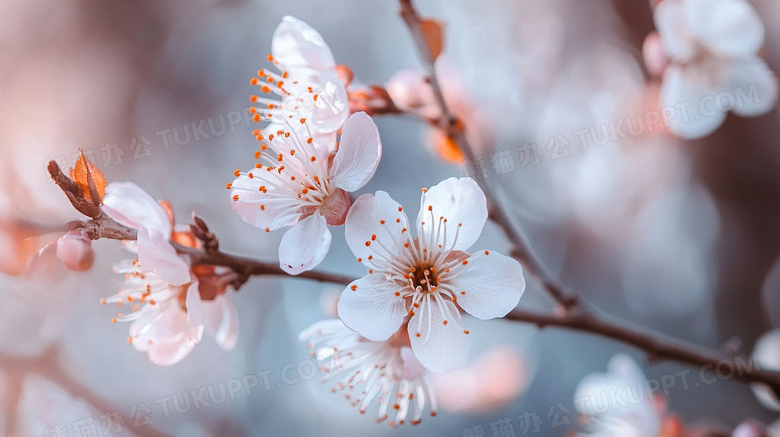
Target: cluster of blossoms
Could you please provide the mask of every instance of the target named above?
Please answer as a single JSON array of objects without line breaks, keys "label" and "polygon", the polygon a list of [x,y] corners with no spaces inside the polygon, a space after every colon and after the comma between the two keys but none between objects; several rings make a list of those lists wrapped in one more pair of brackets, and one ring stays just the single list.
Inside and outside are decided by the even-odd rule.
[{"label": "cluster of blossoms", "polygon": [[724,121],[729,110],[746,117],[764,115],[776,105],[778,96],[777,78],[758,54],[764,43],[765,29],[759,16],[747,0],[661,0],[656,6],[654,16],[657,32],[649,35],[644,44],[645,61],[651,74],[663,76],[660,94],[661,105],[666,108],[681,108],[685,113],[672,115],[668,121],[671,132],[683,138],[699,138],[714,132]]},{"label": "cluster of blossoms", "polygon": [[118,223],[137,230],[137,240],[125,242],[126,249],[137,255],[137,259],[122,261],[116,268],[117,273],[125,274],[125,283],[119,292],[108,298],[101,299],[102,304],[132,305],[130,313],[119,313],[112,322],[131,322],[128,340],[137,350],[145,352],[153,363],[160,365],[172,365],[182,360],[200,342],[204,329],[214,336],[219,346],[228,352],[235,346],[238,333],[238,318],[236,309],[228,293],[226,277],[219,274],[213,266],[191,266],[189,257],[178,254],[171,242],[197,248],[198,241],[190,231],[175,226],[173,212],[169,204],[157,201],[135,184],[126,182],[108,184],[102,210]]},{"label": "cluster of blossoms", "polygon": [[[256,121],[271,120],[270,125],[254,133],[261,149],[255,152],[256,164],[246,172],[235,170],[236,179],[230,184],[232,206],[243,220],[268,232],[292,226],[282,237],[279,249],[280,268],[293,275],[314,268],[326,257],[332,238],[328,226],[345,225],[346,240],[357,260],[368,267],[368,274],[345,287],[338,304],[339,320],[318,322],[300,334],[317,357],[338,354],[340,374],[346,374],[334,389],[350,389],[353,393],[347,397],[364,412],[375,398],[379,400],[379,420],[385,420],[390,404],[396,412],[390,424],[419,423],[427,404],[435,416],[436,401],[425,377],[426,370],[444,374],[464,366],[471,344],[460,313],[465,311],[483,320],[503,316],[517,305],[525,286],[521,265],[511,258],[486,250],[471,254],[465,252],[476,242],[487,219],[487,200],[474,180],[450,178],[423,193],[414,238],[404,208],[383,191],[363,195],[352,204],[348,193],[361,189],[374,175],[381,156],[382,147],[377,126],[365,112],[357,112],[347,118],[340,115],[341,104],[329,110],[310,110],[301,97],[313,92],[312,101],[320,102],[318,89],[343,88],[348,84],[327,82],[336,80],[334,58],[318,33],[301,21],[287,16],[276,30],[269,59],[282,71],[281,76],[263,70],[258,74],[278,86],[262,85],[263,91],[276,93],[282,100],[273,102],[253,96],[252,100],[268,106],[254,108]],[[337,142],[332,132],[341,131]]]},{"label": "cluster of blossoms", "polygon": [[[328,379],[337,379],[332,391],[348,391],[345,396],[362,413],[378,402],[377,420],[395,425],[419,423],[425,414],[436,416],[437,404],[428,373],[448,374],[467,364],[471,339],[462,313],[484,320],[503,317],[517,305],[526,287],[522,267],[516,260],[489,250],[473,250],[488,218],[487,199],[477,183],[471,178],[449,178],[428,189],[423,188],[414,227],[410,223],[405,208],[383,191],[350,198],[371,180],[383,155],[378,127],[366,112],[351,110],[348,89],[353,77],[348,68],[338,65],[320,34],[302,21],[286,16],[275,31],[269,58],[277,71],[261,69],[251,83],[259,88],[265,97],[252,96],[254,121],[267,124],[253,133],[258,145],[251,168],[235,170],[233,182],[227,184],[231,206],[243,221],[269,232],[287,228],[278,249],[279,267],[292,276],[313,269],[325,259],[333,239],[329,227],[344,225],[346,244],[368,273],[345,287],[337,303],[338,319],[317,322],[299,334],[314,356],[330,363],[322,365]],[[99,202],[91,199],[110,219],[135,231],[137,238],[124,244],[133,257],[116,265],[116,272],[125,275],[125,283],[116,295],[102,299],[102,303],[131,307],[113,318],[113,322],[130,322],[128,342],[158,365],[173,365],[188,355],[207,331],[226,352],[237,344],[238,316],[229,291],[237,274],[230,269],[193,263],[185,248],[199,249],[203,242],[188,228],[176,226],[171,204],[157,201],[132,182],[102,184]],[[758,115],[772,108],[778,92],[775,78],[757,54],[763,42],[764,29],[752,8],[743,0],[663,0],[654,11],[659,34],[649,36],[645,52],[651,71],[663,75],[661,98],[665,107],[689,100],[696,111],[702,98],[731,88],[758,85],[762,103],[751,106],[730,108],[741,115]],[[651,397],[625,410],[603,415],[582,411],[595,435],[682,436],[681,423],[666,412],[663,403]],[[610,372],[585,378],[577,391],[574,401],[645,380],[637,365],[624,355],[610,361]],[[71,230],[57,242],[57,254],[73,271],[89,268],[94,256],[84,229]],[[427,95],[403,96],[408,83],[425,84],[423,75],[395,78],[395,100],[411,102],[405,111],[433,118],[441,116]],[[685,138],[705,135],[717,128],[726,115],[708,116],[699,112],[682,123],[673,120],[669,129]],[[95,192],[91,179],[85,196]]]}]

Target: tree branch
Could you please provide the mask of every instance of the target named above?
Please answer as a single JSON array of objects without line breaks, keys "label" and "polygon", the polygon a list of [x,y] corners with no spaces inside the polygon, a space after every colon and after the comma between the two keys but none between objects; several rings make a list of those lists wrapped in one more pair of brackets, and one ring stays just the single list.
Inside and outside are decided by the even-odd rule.
[{"label": "tree branch", "polygon": [[[548,276],[530,250],[530,246],[523,235],[516,229],[506,211],[499,206],[498,196],[491,185],[484,180],[476,180],[488,199],[490,218],[500,226],[510,240],[513,246],[511,256],[523,264],[530,275],[539,280],[545,289],[564,309],[568,310],[577,306],[579,302],[577,294],[560,283]],[[467,161],[474,161],[475,155],[465,135],[464,129],[458,129],[458,119],[450,110],[443,95],[434,66],[435,62],[423,30],[422,24],[423,20],[413,5],[412,0],[399,0],[401,6],[400,13],[410,30],[430,79],[430,84],[443,116],[435,124],[453,138]]]}]

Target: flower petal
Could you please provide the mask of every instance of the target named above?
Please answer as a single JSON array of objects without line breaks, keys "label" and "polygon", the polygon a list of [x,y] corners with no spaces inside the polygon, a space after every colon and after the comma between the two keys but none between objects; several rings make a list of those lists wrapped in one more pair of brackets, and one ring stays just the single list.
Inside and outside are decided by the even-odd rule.
[{"label": "flower petal", "polygon": [[[470,178],[456,178],[452,177],[443,181],[423,193],[422,207],[417,217],[418,237],[423,244],[434,239],[434,244],[440,244],[446,248],[451,248],[455,250],[465,250],[472,246],[480,236],[488,215],[486,197],[476,182]],[[442,230],[438,231],[440,221],[442,217],[446,220],[441,226]]]},{"label": "flower petal", "polygon": [[312,123],[317,130],[321,133],[327,133],[334,132],[343,126],[349,115],[349,103],[348,94],[344,85],[334,71],[325,71],[318,76],[319,87],[315,90],[317,99],[312,112]]},{"label": "flower petal", "polygon": [[[715,106],[715,97],[722,89],[714,88],[709,84],[713,82],[712,78],[702,77],[714,72],[705,72],[697,65],[682,66],[676,65],[670,65],[665,72],[660,93],[661,104],[665,108],[669,108],[673,115],[667,117],[669,129],[674,134],[686,139],[691,139],[703,137],[713,132],[722,124],[726,117],[726,111],[720,110]],[[722,87],[727,87],[729,82],[725,82]],[[716,71],[715,75],[722,75]]]},{"label": "flower petal", "polygon": [[339,144],[339,148],[335,155],[330,173],[332,182],[338,187],[349,192],[353,192],[364,186],[373,176],[381,158],[382,147],[378,129],[372,118],[364,112],[358,112],[349,117],[344,125],[342,135]]},{"label": "flower petal", "polygon": [[764,60],[756,56],[736,61],[732,70],[732,82],[729,90],[735,98],[735,104],[732,108],[733,113],[743,116],[750,117],[764,115],[776,106],[778,98],[778,86],[777,79]]},{"label": "flower petal", "polygon": [[390,257],[394,257],[405,251],[403,244],[407,241],[408,231],[408,220],[403,208],[384,191],[377,191],[375,195],[366,194],[358,198],[349,210],[345,223],[345,238],[354,255],[368,267],[373,267],[372,262],[368,259],[369,255],[376,255],[379,260]]},{"label": "flower petal", "polygon": [[152,363],[161,366],[170,366],[178,363],[183,359],[194,349],[195,343],[188,339],[177,342],[165,344],[161,344],[153,345],[147,352],[147,356]]},{"label": "flower petal", "polygon": [[224,294],[217,296],[212,302],[204,302],[204,310],[206,318],[206,328],[210,334],[214,336],[217,344],[225,351],[231,351],[235,346],[237,342],[239,329],[237,311],[231,298]]},{"label": "flower petal", "polygon": [[459,264],[451,268],[451,278],[446,278],[440,286],[451,289],[457,298],[458,305],[471,315],[483,320],[505,316],[509,312],[517,305],[525,289],[525,281],[522,267],[519,262],[511,258],[495,252],[484,251],[470,257],[467,264]]},{"label": "flower petal", "polygon": [[394,282],[387,280],[383,274],[369,274],[353,282],[345,288],[341,295],[338,305],[338,314],[346,326],[368,339],[374,341],[385,341],[399,329],[407,313],[403,298],[396,296],[395,292],[400,289]]},{"label": "flower petal", "polygon": [[[290,197],[279,197],[274,188],[279,182],[268,182],[264,179],[266,171],[250,171],[254,174],[252,178],[245,175],[239,177],[232,183],[231,200],[231,205],[234,211],[246,222],[259,228],[271,231],[284,227],[293,225],[299,221],[303,208],[301,203]],[[260,187],[266,185],[266,192],[261,191]]]},{"label": "flower petal", "polygon": [[168,283],[172,285],[181,285],[190,282],[190,266],[183,258],[178,255],[176,251],[171,245],[167,237],[161,233],[147,228],[142,228],[138,230],[137,242],[138,240],[138,259],[141,265],[159,276]]},{"label": "flower petal", "polygon": [[163,207],[151,196],[137,185],[131,182],[113,182],[106,187],[103,203],[103,211],[114,220],[126,226],[137,229],[143,227],[154,230],[169,237],[172,228],[169,217]]},{"label": "flower petal", "polygon": [[685,0],[683,3],[688,21],[698,42],[718,54],[732,57],[752,55],[756,54],[763,44],[765,33],[765,28],[754,8],[746,0]]},{"label": "flower petal", "polygon": [[280,24],[275,30],[272,41],[272,52],[274,59],[287,69],[302,73],[309,77],[313,77],[318,73],[335,67],[335,60],[330,49],[320,34],[306,23],[292,16],[285,16]]},{"label": "flower petal", "polygon": [[185,299],[186,313],[190,335],[190,339],[196,344],[200,343],[204,329],[204,325],[205,321],[203,305],[200,294],[197,282],[193,282],[189,287]]},{"label": "flower petal", "polygon": [[324,216],[317,211],[297,223],[294,227],[287,231],[281,241],[279,248],[280,267],[286,272],[294,276],[317,266],[325,258],[331,243],[331,235]]},{"label": "flower petal", "polygon": [[427,369],[422,365],[414,354],[411,348],[405,346],[401,348],[400,352],[403,363],[403,371],[402,378],[408,381],[413,381],[421,377],[425,373]]},{"label": "flower petal", "polygon": [[[471,340],[462,327],[462,319],[456,306],[450,300],[435,300],[427,298],[410,320],[408,328],[412,350],[422,365],[433,372],[442,374],[451,372],[460,368],[466,363],[471,345]],[[443,316],[442,311],[446,311],[447,315]]]},{"label": "flower petal", "polygon": [[683,62],[690,60],[696,52],[696,42],[692,30],[685,14],[684,6],[678,1],[662,1],[657,6],[654,13],[654,20],[663,46],[671,58]]}]

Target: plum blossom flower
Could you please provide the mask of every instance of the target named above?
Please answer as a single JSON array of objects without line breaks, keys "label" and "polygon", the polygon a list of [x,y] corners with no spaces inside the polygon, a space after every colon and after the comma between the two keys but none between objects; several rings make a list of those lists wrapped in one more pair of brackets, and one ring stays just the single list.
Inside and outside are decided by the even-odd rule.
[{"label": "plum blossom flower", "polygon": [[[660,39],[651,34],[644,49],[646,57],[651,60],[649,67],[651,71],[657,72],[665,68],[660,94],[662,106],[682,109],[669,118],[669,129],[673,133],[687,139],[703,137],[715,131],[724,122],[728,109],[742,116],[758,116],[769,112],[776,104],[778,91],[776,78],[758,53],[764,42],[765,29],[757,13],[746,0],[663,0],[655,9],[654,18]],[[667,59],[663,59],[657,46],[659,42]]]},{"label": "plum blossom flower", "polygon": [[472,255],[466,252],[478,239],[487,218],[486,198],[476,182],[469,178],[450,178],[427,190],[423,189],[420,211],[417,218],[417,237],[410,236],[408,220],[403,208],[385,192],[361,196],[347,214],[345,235],[348,245],[359,261],[368,267],[368,274],[350,284],[342,293],[338,306],[339,315],[346,325],[372,341],[386,341],[407,322],[411,348],[423,366],[436,373],[446,373],[464,366],[470,347],[469,331],[464,328],[460,313],[461,309],[482,320],[504,316],[516,306],[525,288],[521,265],[509,257],[485,250]]},{"label": "plum blossom flower", "polygon": [[342,126],[349,115],[349,102],[344,82],[339,77],[344,68],[336,64],[330,49],[318,32],[302,21],[290,16],[285,16],[275,31],[272,40],[272,53],[268,55],[268,60],[273,62],[279,73],[264,69],[258,71],[258,77],[252,79],[251,83],[260,87],[261,91],[271,97],[252,96],[252,102],[257,105],[250,110],[254,115],[254,121],[266,120],[279,123],[292,118],[311,117],[314,130],[324,133],[334,132]]},{"label": "plum blossom flower", "polygon": [[169,213],[155,199],[134,183],[130,182],[113,182],[106,187],[103,203],[103,211],[110,217],[119,223],[137,230],[137,243],[138,259],[149,271],[154,273],[170,284],[178,286],[190,282],[189,266],[185,258],[178,255],[176,251],[170,243],[173,226]]},{"label": "plum blossom flower", "polygon": [[[608,372],[590,374],[582,379],[575,390],[574,403],[579,412],[584,418],[588,431],[576,435],[583,436],[665,437],[676,437],[682,435],[682,425],[676,417],[667,414],[663,397],[652,392],[647,383],[647,379],[638,365],[632,358],[624,354],[617,354],[608,362]],[[617,405],[610,398],[615,392],[627,394],[622,398],[628,400]]]},{"label": "plum blossom flower", "polygon": [[261,151],[254,153],[258,163],[245,174],[236,169],[234,182],[227,185],[232,191],[232,207],[243,220],[268,232],[292,225],[283,237],[279,249],[280,267],[290,274],[297,274],[315,267],[323,260],[330,247],[332,237],[327,225],[342,225],[350,205],[349,192],[356,191],[367,183],[375,173],[382,151],[378,130],[372,119],[362,111],[351,116],[344,125],[337,151],[331,155],[331,144],[315,141],[311,135],[305,141],[291,125],[286,129],[273,130],[281,126],[271,125],[261,137]]},{"label": "plum blossom flower", "polygon": [[[174,229],[172,211],[156,201],[138,186],[131,183],[112,183],[106,189],[104,212],[120,223],[138,229],[138,242],[126,242],[127,249],[138,255],[138,259],[121,261],[114,270],[125,275],[125,283],[117,294],[100,300],[102,304],[133,305],[130,313],[119,313],[112,322],[131,322],[128,340],[138,351],[145,352],[153,363],[163,366],[172,365],[186,357],[201,340],[204,329],[214,336],[219,346],[228,352],[235,346],[238,332],[237,312],[224,287],[217,291],[213,291],[213,267],[206,271],[192,268],[188,257],[178,255],[169,240],[173,239],[182,244],[193,245],[194,237],[185,231]],[[202,299],[204,287],[208,287],[208,300]]]},{"label": "plum blossom flower", "polygon": [[330,319],[313,324],[300,333],[299,340],[307,342],[312,357],[316,357],[321,363],[321,373],[325,374],[323,383],[332,378],[341,378],[332,389],[333,393],[343,390],[349,390],[345,397],[353,406],[357,406],[361,414],[365,413],[372,402],[378,399],[379,408],[376,422],[381,422],[388,418],[388,411],[396,410],[394,416],[388,423],[392,426],[404,424],[408,417],[410,423],[415,425],[420,423],[426,407],[430,408],[430,415],[435,417],[437,406],[436,398],[426,378],[426,371],[409,348],[405,333],[382,342],[373,342],[362,337],[348,328],[339,319]]}]

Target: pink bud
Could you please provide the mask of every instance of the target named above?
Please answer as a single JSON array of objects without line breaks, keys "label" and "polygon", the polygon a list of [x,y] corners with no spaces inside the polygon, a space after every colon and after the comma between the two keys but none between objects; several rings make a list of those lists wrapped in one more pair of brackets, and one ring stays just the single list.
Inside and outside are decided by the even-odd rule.
[{"label": "pink bud", "polygon": [[56,254],[65,267],[74,271],[86,271],[92,266],[94,259],[94,252],[91,246],[91,241],[83,229],[73,229],[58,239],[57,244]]},{"label": "pink bud", "polygon": [[396,106],[403,110],[415,112],[425,117],[436,118],[440,115],[440,111],[436,102],[434,94],[427,77],[423,72],[415,70],[401,70],[394,75],[390,80],[386,88],[388,93]]},{"label": "pink bud", "polygon": [[660,76],[668,65],[670,61],[663,47],[658,32],[653,32],[646,37],[644,41],[642,50],[645,64],[649,73],[653,76]]}]

